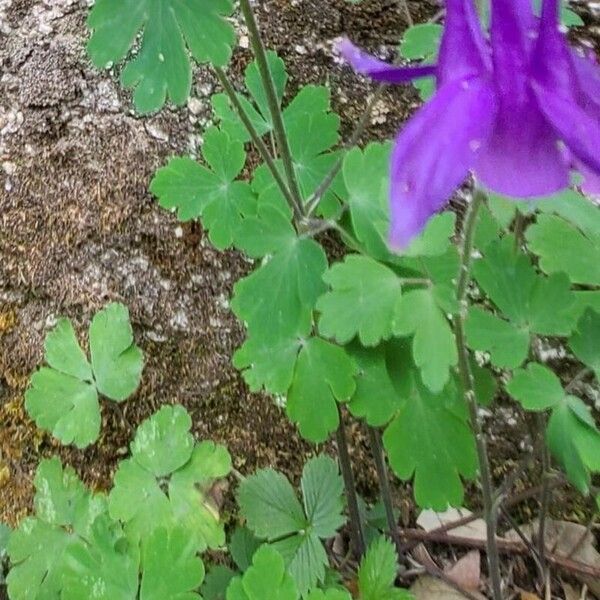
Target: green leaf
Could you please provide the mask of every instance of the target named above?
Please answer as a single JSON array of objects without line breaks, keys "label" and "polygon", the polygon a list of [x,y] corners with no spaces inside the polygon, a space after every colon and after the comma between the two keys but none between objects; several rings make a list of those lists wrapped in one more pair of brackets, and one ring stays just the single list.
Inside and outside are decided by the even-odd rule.
[{"label": "green leaf", "polygon": [[285,600],[297,600],[299,596],[293,579],[286,571],[283,559],[277,551],[266,544],[260,548],[254,555],[253,564],[243,576],[233,579],[227,591],[227,600]]},{"label": "green leaf", "polygon": [[565,395],[559,378],[548,368],[538,363],[530,363],[526,370],[519,370],[515,372],[511,381],[507,384],[506,388],[509,393],[519,401],[526,410],[535,411],[541,411],[557,406],[563,399]]},{"label": "green leaf", "polygon": [[554,215],[543,214],[538,216],[536,223],[527,229],[526,236],[530,250],[540,257],[540,266],[547,273],[565,272],[573,283],[600,285],[600,243],[599,238],[588,235],[561,217]]},{"label": "green leaf", "polygon": [[80,600],[84,598],[96,598],[100,600],[131,600],[137,596],[139,555],[136,547],[130,546],[124,537],[120,527],[110,520],[106,515],[95,521],[92,530],[92,536],[89,542],[79,540],[68,548],[65,562],[64,587],[61,598],[65,600]]},{"label": "green leaf", "polygon": [[445,254],[450,246],[450,238],[454,235],[456,216],[453,212],[446,212],[434,216],[429,220],[423,232],[411,242],[407,249],[403,252],[403,256],[408,257],[436,257]]},{"label": "green leaf", "polygon": [[288,395],[286,408],[289,418],[298,425],[301,435],[310,441],[322,443],[337,426],[339,421],[336,400],[340,402],[348,401],[354,393],[356,384],[354,378],[357,371],[356,365],[343,349],[317,337],[313,337],[306,341],[300,351],[297,361],[293,380]]},{"label": "green leaf", "polygon": [[238,318],[246,323],[249,337],[271,342],[276,340],[289,339],[310,326],[312,311],[317,299],[326,289],[321,277],[327,267],[326,256],[321,246],[312,240],[294,238],[293,242],[281,249],[268,261],[247,277],[236,282],[231,307]]},{"label": "green leaf", "polygon": [[382,535],[370,545],[361,563],[358,573],[358,580],[361,600],[408,600],[412,597],[408,592],[394,587],[394,583],[397,575],[397,555],[393,543]]},{"label": "green leaf", "polygon": [[207,166],[203,166],[188,158],[182,157],[172,158],[166,166],[158,170],[150,185],[150,191],[158,197],[160,206],[169,209],[177,209],[180,221],[200,218],[214,246],[222,250],[231,245],[242,223],[242,214],[255,204],[255,198],[248,183],[234,180],[240,175],[246,160],[246,155],[242,142],[231,139],[227,133],[212,127],[205,131],[202,152]]},{"label": "green leaf", "polygon": [[[414,475],[414,493],[417,504],[422,507],[444,510],[449,506],[461,506],[464,494],[461,478],[473,479],[478,471],[474,437],[467,423],[465,408],[462,398],[458,396],[455,389],[450,385],[440,395],[435,395],[418,381],[416,374],[409,374],[412,381],[409,395],[405,397],[403,405],[384,433],[383,439],[392,469],[402,480],[408,480]],[[435,452],[423,452],[422,448],[435,448]]]},{"label": "green leaf", "polygon": [[252,563],[253,556],[261,543],[247,527],[238,526],[232,535],[228,546],[233,560],[238,568],[243,572],[247,570]]},{"label": "green leaf", "polygon": [[191,457],[195,441],[189,431],[192,423],[191,418],[187,412],[182,406],[164,406],[139,426],[131,446],[131,452],[137,464],[157,477],[162,477],[171,473],[184,465]]},{"label": "green leaf", "polygon": [[[238,98],[256,131],[262,136],[272,130],[273,126],[272,119],[267,100],[256,61],[252,61],[245,70],[245,85],[250,94],[250,100],[242,94],[238,94]],[[229,98],[225,93],[212,95],[211,101],[216,120],[220,122],[221,129],[229,134],[231,138],[245,143],[251,140],[249,133],[239,118],[236,111],[231,105]],[[280,105],[288,77],[283,60],[273,51],[267,51],[267,58],[270,71],[273,79]]]},{"label": "green leaf", "polygon": [[416,365],[420,368],[422,380],[432,392],[440,392],[448,381],[450,376],[449,369],[457,364],[457,354],[454,336],[445,316],[441,311],[436,300],[435,288],[413,290],[404,294],[396,308],[396,315],[393,328],[396,335],[405,336],[414,334],[413,345],[413,354]]},{"label": "green leaf", "polygon": [[201,599],[200,595],[194,591],[199,587],[204,578],[204,566],[201,560],[196,554],[196,548],[193,538],[188,531],[181,526],[170,530],[162,528],[156,529],[148,538],[144,546],[142,564],[143,573],[141,581],[140,600],[186,600]]},{"label": "green leaf", "polygon": [[590,471],[600,472],[600,433],[596,427],[587,406],[579,399],[572,396],[567,396],[564,401],[555,407],[549,420],[546,436],[549,448],[565,470],[571,482],[583,493],[588,493],[590,480]]},{"label": "green leaf", "polygon": [[401,55],[405,58],[410,59],[421,59],[435,57],[437,53],[443,29],[442,25],[431,23],[425,24],[417,24],[409,28],[405,31],[403,39],[400,46]]},{"label": "green leaf", "polygon": [[364,418],[371,427],[380,427],[387,424],[402,403],[402,399],[394,385],[389,373],[386,361],[386,348],[381,346],[373,349],[366,349],[358,344],[354,344],[348,348],[350,354],[358,366],[358,373],[356,377],[356,390],[348,406],[352,414],[358,418]]},{"label": "green leaf", "polygon": [[343,481],[340,475],[337,463],[326,455],[321,455],[308,461],[303,470],[301,486],[304,503],[304,509],[313,531],[317,536],[323,539],[333,537],[338,529],[346,522],[342,512],[344,507],[343,490]]},{"label": "green leaf", "polygon": [[235,39],[233,27],[225,18],[231,14],[233,7],[231,0],[218,0],[212,3],[205,0],[193,0],[189,2],[178,0],[98,0],[90,12],[87,26],[93,31],[87,47],[92,62],[99,68],[126,58],[140,30],[144,30],[141,46],[122,73],[122,81],[125,86],[135,88],[134,101],[138,111],[144,113],[160,109],[168,96],[175,104],[181,105],[186,102],[191,88],[192,74],[188,51],[198,62],[210,62],[216,66],[225,66],[229,60]]},{"label": "green leaf", "polygon": [[320,589],[316,589],[311,591],[307,597],[307,600],[352,600],[351,596],[348,591],[337,589],[329,589],[325,591]]},{"label": "green leaf", "polygon": [[198,550],[203,551],[208,548],[215,549],[225,545],[225,535],[223,526],[220,521],[218,509],[212,496],[211,491],[215,481],[228,475],[231,470],[231,458],[226,448],[211,441],[204,441],[196,446],[190,460],[185,466],[174,473],[169,484],[169,496],[172,506],[175,523],[185,527],[192,535]]},{"label": "green leaf", "polygon": [[276,538],[286,536],[305,528],[307,524],[307,520],[300,503],[292,486],[284,475],[271,469],[263,469],[245,479],[240,485],[238,496],[239,507],[249,527],[257,537],[265,539]]},{"label": "green leaf", "polygon": [[[265,340],[261,338],[256,339],[252,337],[246,340],[242,347],[237,350],[233,357],[233,363],[235,367],[243,371],[243,376],[251,391],[258,391],[263,387],[272,394],[286,394],[292,382],[297,356],[304,339],[299,335],[273,341]],[[308,326],[303,333],[308,334]]]},{"label": "green leaf", "polygon": [[140,381],[143,364],[143,356],[141,350],[135,345],[127,308],[123,304],[112,303],[95,315],[90,326],[89,332],[91,361],[97,388],[100,393],[114,401],[123,401],[137,389]]},{"label": "green leaf", "polygon": [[473,349],[489,352],[492,363],[500,368],[515,368],[522,364],[527,357],[530,340],[530,335],[528,329],[523,329],[490,313],[476,306],[471,306],[469,310],[465,326],[465,330],[469,346]]},{"label": "green leaf", "polygon": [[67,319],[59,319],[54,329],[47,334],[44,345],[46,359],[50,367],[64,374],[83,381],[92,381],[93,377],[91,367],[85,355],[78,342],[71,322]]},{"label": "green leaf", "polygon": [[231,581],[237,574],[231,569],[222,565],[216,565],[209,570],[204,580],[201,590],[202,597],[206,600],[226,600],[226,591]]},{"label": "green leaf", "polygon": [[152,474],[143,469],[134,459],[121,461],[114,477],[114,484],[109,496],[109,511],[112,518],[116,520],[118,519],[125,523],[128,534],[139,537],[156,527],[169,524],[172,512],[168,498]]},{"label": "green leaf", "polygon": [[124,523],[129,537],[134,539],[147,536],[157,527],[183,526],[193,540],[197,551],[221,547],[225,541],[225,534],[211,494],[211,489],[216,480],[227,475],[231,468],[231,460],[226,448],[211,442],[203,442],[192,448],[189,430],[192,421],[182,407],[162,407],[157,414],[141,424],[132,447],[132,458],[121,462],[114,479],[114,485],[109,496],[109,508],[111,517]]},{"label": "green leaf", "polygon": [[62,586],[64,552],[72,539],[66,531],[58,527],[53,526],[37,519],[28,517],[23,520],[18,528],[11,535],[8,546],[8,552],[12,566],[7,578],[8,593],[11,600],[29,600],[33,598],[59,599]]},{"label": "green leaf", "polygon": [[325,577],[325,566],[329,561],[320,539],[330,538],[345,521],[342,515],[343,503],[343,485],[336,463],[325,455],[310,460],[304,467],[301,483],[304,504],[302,508],[290,483],[283,475],[270,469],[263,469],[241,483],[239,494],[239,505],[250,529],[260,538],[268,540],[284,558],[289,571],[294,578],[302,595],[319,582],[323,582]]},{"label": "green leaf", "polygon": [[39,427],[49,431],[64,444],[73,444],[79,448],[83,448],[94,442],[98,438],[101,422],[97,391],[93,384],[82,381],[53,369],[43,367],[32,376],[30,386],[25,395],[25,405],[29,414]]},{"label": "green leaf", "polygon": [[587,366],[594,370],[597,379],[600,380],[600,313],[589,308],[580,319],[576,331],[569,340],[569,346],[576,356]]},{"label": "green leaf", "polygon": [[362,151],[358,148],[354,148],[346,154],[342,170],[345,184],[348,191],[348,202],[353,230],[357,239],[365,248],[372,257],[379,260],[387,260],[390,256],[387,241],[389,222],[388,194],[389,190],[389,160],[391,145],[371,143]]},{"label": "green leaf", "polygon": [[324,280],[332,289],[318,300],[316,308],[320,311],[319,330],[323,336],[333,338],[340,344],[345,344],[357,335],[364,346],[372,346],[391,336],[393,319],[402,291],[401,281],[394,272],[382,264],[368,257],[359,255],[349,255],[344,261],[331,266],[324,276]]},{"label": "green leaf", "polygon": [[516,250],[512,236],[507,236],[486,246],[485,257],[474,264],[473,273],[478,283],[507,319],[501,318],[479,308],[470,309],[466,327],[468,343],[472,349],[490,351],[492,362],[500,367],[516,368],[525,359],[529,346],[529,338],[531,334],[564,336],[569,334],[574,326],[573,308],[575,301],[568,278],[562,272],[546,277],[537,274],[526,255]]}]

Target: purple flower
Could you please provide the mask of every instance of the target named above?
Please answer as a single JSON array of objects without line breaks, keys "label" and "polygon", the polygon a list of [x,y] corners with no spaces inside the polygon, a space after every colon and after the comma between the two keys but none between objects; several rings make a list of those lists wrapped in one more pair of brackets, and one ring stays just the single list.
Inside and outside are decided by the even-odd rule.
[{"label": "purple flower", "polygon": [[497,193],[524,198],[551,194],[569,185],[569,169],[576,168],[584,175],[589,186],[600,183],[600,69],[590,57],[581,56],[571,49],[559,27],[559,0],[544,0],[540,19],[533,14],[530,0],[493,0],[489,41],[484,35],[472,0],[446,0],[446,20],[437,66],[401,67],[390,65],[367,55],[346,40],[339,45],[342,54],[355,70],[381,82],[402,83],[434,73],[437,81],[437,92],[406,124],[397,136],[391,160],[391,245],[403,249],[424,227],[431,216],[440,210],[471,169],[486,187]]}]

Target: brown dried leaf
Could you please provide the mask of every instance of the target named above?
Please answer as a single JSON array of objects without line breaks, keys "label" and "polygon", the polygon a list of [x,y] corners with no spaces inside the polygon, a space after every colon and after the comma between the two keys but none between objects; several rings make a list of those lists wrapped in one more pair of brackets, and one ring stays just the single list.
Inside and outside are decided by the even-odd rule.
[{"label": "brown dried leaf", "polygon": [[[471,511],[464,508],[450,508],[446,511],[442,512],[436,512],[432,510],[425,510],[421,512],[417,520],[417,524],[426,531],[428,532],[471,515]],[[486,540],[486,525],[483,519],[476,519],[470,523],[451,529],[446,533],[450,536],[463,537],[477,540]]]},{"label": "brown dried leaf", "polygon": [[481,556],[479,550],[474,550],[469,552],[450,567],[445,570],[447,576],[463,588],[472,591],[476,591],[480,588],[481,566]]},{"label": "brown dried leaf", "polygon": [[[453,588],[449,585],[442,581],[433,577],[427,575],[418,578],[412,586],[410,590],[414,596],[415,600],[465,600],[464,595]],[[470,593],[482,600],[486,600],[485,596],[475,591]]]}]

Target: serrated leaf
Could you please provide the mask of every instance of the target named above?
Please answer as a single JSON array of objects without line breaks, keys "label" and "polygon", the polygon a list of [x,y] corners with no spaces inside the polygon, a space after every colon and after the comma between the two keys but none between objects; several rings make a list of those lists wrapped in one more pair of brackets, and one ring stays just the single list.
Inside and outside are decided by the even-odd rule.
[{"label": "serrated leaf", "polygon": [[283,248],[268,261],[247,277],[237,282],[234,288],[234,296],[231,302],[231,307],[237,317],[246,322],[249,336],[269,342],[294,337],[298,331],[306,330],[310,323],[314,305],[317,299],[326,289],[321,277],[327,267],[327,260],[322,247],[312,240],[295,238],[292,243]]},{"label": "serrated leaf", "polygon": [[204,566],[201,559],[196,555],[196,547],[192,535],[184,527],[176,527],[172,529],[158,528],[148,538],[144,545],[142,563],[142,576],[139,600],[192,600],[202,598],[195,590],[200,586],[204,578]]},{"label": "serrated leaf", "polygon": [[[388,453],[390,464],[397,476],[404,480],[414,477],[414,493],[417,504],[422,507],[444,510],[449,506],[461,506],[464,494],[461,478],[473,479],[478,471],[474,437],[468,425],[462,399],[457,397],[456,392],[450,385],[440,395],[435,395],[418,381],[414,373],[410,391],[397,415],[387,428],[383,437],[384,445]],[[422,448],[436,449],[434,452],[422,452]]]},{"label": "serrated leaf", "polygon": [[414,334],[412,346],[415,363],[419,367],[423,381],[432,392],[440,392],[448,381],[450,376],[449,369],[457,364],[457,354],[454,336],[445,316],[441,311],[437,303],[434,288],[412,290],[404,294],[397,306],[393,328],[395,335],[406,336]]},{"label": "serrated leaf", "polygon": [[157,477],[162,477],[171,473],[184,465],[191,457],[194,445],[194,441],[190,432],[191,424],[191,418],[185,409],[179,405],[173,406],[164,406],[139,426],[131,446],[131,452],[137,464]]},{"label": "serrated leaf", "polygon": [[341,513],[343,506],[342,492],[343,484],[336,464],[330,457],[320,456],[309,460],[304,468],[301,483],[304,504],[302,508],[290,483],[283,475],[270,469],[263,469],[241,483],[239,494],[239,505],[250,529],[260,538],[268,540],[284,558],[285,563],[303,595],[318,582],[323,582],[328,559],[320,538],[331,538],[344,521]]},{"label": "serrated leaf", "polygon": [[96,520],[92,529],[92,536],[89,542],[79,540],[68,548],[65,559],[64,587],[61,598],[65,600],[80,600],[84,598],[92,598],[100,600],[130,600],[136,597],[138,585],[139,554],[136,547],[128,545],[119,526],[105,516]]},{"label": "serrated leaf", "polygon": [[307,597],[307,600],[352,600],[351,595],[347,591],[339,589],[330,589],[326,590],[316,589],[311,591]]},{"label": "serrated leaf", "polygon": [[408,592],[394,587],[398,567],[396,551],[392,542],[385,537],[381,536],[370,545],[361,563],[358,573],[358,581],[361,600],[408,600],[412,597]]},{"label": "serrated leaf", "polygon": [[111,303],[95,315],[90,326],[89,332],[91,361],[97,388],[100,393],[114,401],[123,401],[137,389],[140,381],[143,364],[143,356],[141,350],[135,345],[127,308],[123,304]]},{"label": "serrated leaf", "polygon": [[530,363],[525,371],[522,369],[515,372],[511,381],[507,384],[506,388],[509,393],[519,401],[526,410],[535,411],[541,411],[557,406],[563,399],[565,394],[559,379],[552,371],[545,366],[538,363]]},{"label": "serrated leaf", "polygon": [[333,338],[340,344],[345,344],[357,335],[362,345],[371,347],[392,334],[392,324],[397,305],[400,299],[402,288],[401,280],[391,269],[368,257],[359,255],[350,255],[345,258],[344,262],[336,263],[325,273],[324,280],[332,289],[318,300],[316,307],[320,312],[319,329],[323,336]]},{"label": "serrated leaf", "polygon": [[226,591],[232,579],[236,576],[236,572],[226,566],[220,565],[215,565],[208,571],[201,589],[201,593],[204,600],[226,600]]},{"label": "serrated leaf", "polygon": [[143,113],[160,109],[168,96],[175,104],[181,105],[187,100],[191,86],[191,67],[188,52],[199,62],[210,62],[216,66],[224,66],[229,60],[235,37],[233,27],[224,17],[229,16],[234,8],[231,0],[218,0],[214,3],[203,0],[193,0],[186,2],[178,0],[98,0],[90,12],[87,26],[93,31],[87,47],[91,58],[96,66],[103,68],[110,62],[118,62],[126,57],[139,31],[143,30],[141,46],[122,73],[122,81],[125,86],[135,88],[134,99],[137,110]]},{"label": "serrated leaf", "polygon": [[329,538],[335,535],[337,529],[344,524],[345,519],[342,513],[344,507],[343,490],[343,481],[340,475],[337,463],[327,455],[321,455],[308,461],[303,470],[301,485],[304,502],[304,509],[314,534],[321,538]]},{"label": "serrated leaf", "polygon": [[299,596],[293,579],[286,571],[283,559],[277,551],[266,544],[255,553],[252,565],[243,576],[233,579],[227,591],[227,600],[285,600],[297,600]]},{"label": "serrated leaf", "polygon": [[312,337],[305,342],[298,356],[293,380],[288,395],[286,407],[289,418],[298,425],[301,435],[310,441],[322,443],[337,426],[339,421],[337,403],[348,401],[355,391],[355,383],[356,365],[343,349],[320,338]]},{"label": "serrated leaf", "polygon": [[158,170],[150,186],[150,191],[158,197],[160,205],[168,209],[177,209],[179,220],[184,221],[200,217],[214,247],[222,250],[230,246],[233,242],[242,222],[242,214],[255,204],[255,198],[248,183],[241,181],[235,181],[244,167],[246,156],[242,142],[231,139],[228,134],[213,127],[205,130],[202,151],[204,160],[208,166],[201,165],[191,159],[182,157],[172,158],[166,166]]},{"label": "serrated leaf", "polygon": [[94,442],[99,435],[101,422],[97,391],[94,385],[59,372],[53,369],[43,367],[32,376],[30,386],[25,395],[25,404],[27,411],[39,427],[49,431],[64,444],[73,444],[79,448],[83,448]]},{"label": "serrated leaf", "polygon": [[7,578],[8,593],[11,600],[29,600],[33,598],[39,598],[58,599],[62,586],[64,553],[72,538],[67,532],[60,528],[43,522],[37,519],[28,517],[22,521],[18,529],[14,531],[9,540],[8,551],[12,566]]},{"label": "serrated leaf", "polygon": [[240,509],[249,527],[259,538],[268,539],[286,536],[306,527],[307,519],[291,485],[284,475],[271,469],[263,469],[241,482],[238,497]]},{"label": "serrated leaf", "polygon": [[569,347],[579,359],[587,366],[594,370],[597,379],[600,380],[600,313],[592,309],[588,309],[581,318],[578,323],[576,331],[569,340]]},{"label": "serrated leaf", "polygon": [[522,364],[527,357],[530,340],[530,335],[528,329],[523,329],[490,313],[476,306],[471,306],[469,310],[465,326],[465,331],[469,345],[472,349],[489,352],[492,363],[500,368],[515,368]]},{"label": "serrated leaf", "polygon": [[537,221],[525,231],[529,249],[540,257],[540,266],[547,273],[565,272],[573,283],[600,285],[600,244],[598,240],[587,236],[573,225],[557,215],[542,214],[538,216]]},{"label": "serrated leaf", "polygon": [[238,526],[232,535],[228,546],[232,558],[238,568],[243,572],[247,570],[252,563],[252,558],[261,543],[247,527]]},{"label": "serrated leaf", "polygon": [[386,361],[386,350],[382,347],[367,349],[355,343],[347,349],[359,368],[356,378],[356,390],[347,407],[355,417],[365,419],[371,427],[380,427],[387,424],[402,403],[401,397],[394,385],[389,373]]}]

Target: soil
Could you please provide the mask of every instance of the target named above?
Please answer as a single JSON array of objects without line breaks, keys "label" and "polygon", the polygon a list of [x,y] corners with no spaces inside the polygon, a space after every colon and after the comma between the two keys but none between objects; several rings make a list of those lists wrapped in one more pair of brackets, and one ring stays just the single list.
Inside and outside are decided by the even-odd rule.
[{"label": "soil", "polygon": [[[237,469],[245,473],[266,465],[280,469],[296,480],[305,459],[316,449],[304,443],[270,397],[249,393],[230,358],[243,339],[243,330],[227,306],[233,283],[251,267],[238,253],[214,251],[198,226],[179,224],[174,216],[159,208],[147,188],[154,171],[172,154],[196,155],[203,127],[210,119],[210,96],[218,87],[208,68],[196,68],[192,97],[186,107],[143,118],[132,113],[130,96],[118,86],[116,71],[97,72],[85,55],[87,0],[0,0],[0,520],[14,525],[31,509],[33,472],[42,457],[58,454],[93,487],[107,487],[117,463],[124,455],[137,425],[164,403],[182,403],[193,417],[195,435],[227,444]],[[101,440],[85,451],[62,447],[36,429],[23,409],[23,397],[30,375],[42,361],[44,337],[59,316],[71,317],[82,340],[92,315],[112,299],[128,305],[137,341],[147,357],[142,385],[133,398],[121,405],[104,403]],[[334,108],[342,115],[342,133],[348,136],[374,88],[335,61],[331,42],[343,33],[388,59],[406,25],[400,5],[394,0],[364,0],[359,5],[343,0],[263,0],[256,9],[267,43],[285,59],[290,76],[289,94],[305,83],[330,83]],[[386,90],[362,139],[388,139],[418,104],[418,96],[409,86]],[[493,428],[493,453],[498,459],[495,475],[499,480],[524,451],[514,439],[527,440],[528,433],[522,417],[507,405]],[[435,1],[408,1],[414,21],[423,21],[439,10]],[[359,425],[352,425],[353,458],[367,465],[367,447]],[[237,47],[230,69],[237,82],[250,57],[247,48]],[[365,494],[373,493],[373,468],[360,469],[359,487]],[[597,32],[593,25],[578,32],[578,39],[593,46]],[[412,521],[411,506],[406,505],[406,521]],[[585,6],[580,11],[588,21],[591,13]],[[242,46],[245,32],[239,25]]]}]

